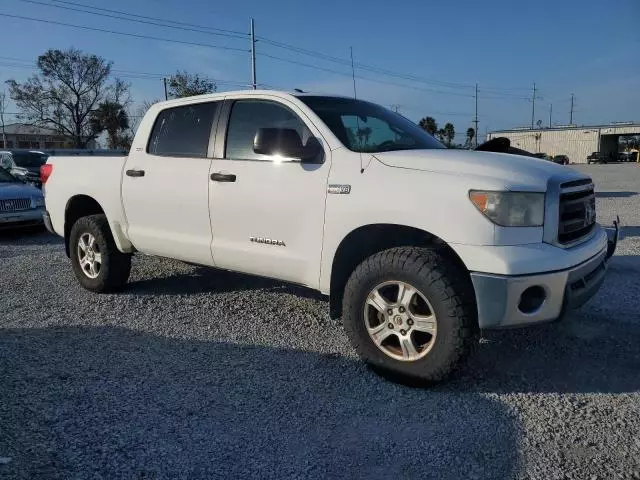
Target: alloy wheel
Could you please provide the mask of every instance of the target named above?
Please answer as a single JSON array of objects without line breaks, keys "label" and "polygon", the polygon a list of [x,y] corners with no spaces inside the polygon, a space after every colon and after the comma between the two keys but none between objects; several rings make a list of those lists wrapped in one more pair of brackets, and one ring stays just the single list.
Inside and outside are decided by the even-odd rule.
[{"label": "alloy wheel", "polygon": [[77,248],[77,253],[80,266],[84,274],[89,278],[93,279],[97,278],[102,267],[102,259],[100,250],[95,238],[91,233],[84,233],[79,238]]},{"label": "alloy wheel", "polygon": [[437,321],[435,312],[428,300],[419,290],[406,282],[398,281],[390,281],[379,284],[371,290],[366,299],[364,311],[364,322],[370,337],[376,346],[388,356],[397,360],[411,362],[425,357],[430,351],[434,345],[437,333]]}]

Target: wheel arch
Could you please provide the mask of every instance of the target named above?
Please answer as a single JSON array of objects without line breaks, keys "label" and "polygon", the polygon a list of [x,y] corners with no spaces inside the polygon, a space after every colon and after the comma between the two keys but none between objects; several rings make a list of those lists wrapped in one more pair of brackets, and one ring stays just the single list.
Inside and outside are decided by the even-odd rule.
[{"label": "wheel arch", "polygon": [[64,226],[64,232],[65,250],[68,257],[69,255],[69,239],[72,227],[78,219],[87,216],[101,214],[106,215],[111,232],[116,245],[119,250],[124,253],[130,253],[134,251],[133,246],[123,232],[118,222],[113,222],[101,204],[96,199],[89,195],[83,194],[78,194],[70,198],[67,202],[65,207]]},{"label": "wheel arch", "polygon": [[65,207],[64,228],[65,251],[68,257],[70,256],[70,252],[69,241],[71,230],[78,219],[86,216],[105,213],[103,208],[95,199],[88,195],[80,194],[72,197],[68,200]]},{"label": "wheel arch", "polygon": [[[441,238],[427,231],[418,228],[402,225],[386,224],[370,224],[358,227],[346,235],[337,247],[333,258],[330,277],[330,316],[335,319],[342,316],[342,300],[345,286],[349,277],[356,267],[368,257],[382,251],[392,248],[406,246],[414,246],[419,247],[432,246],[448,257],[470,275],[464,263],[454,250]],[[469,284],[471,280],[469,275]]]}]

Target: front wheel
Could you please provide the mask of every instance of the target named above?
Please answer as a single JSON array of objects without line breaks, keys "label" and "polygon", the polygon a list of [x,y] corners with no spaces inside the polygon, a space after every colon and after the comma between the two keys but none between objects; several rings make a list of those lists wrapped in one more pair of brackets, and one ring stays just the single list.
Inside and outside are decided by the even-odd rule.
[{"label": "front wheel", "polygon": [[403,247],[383,251],[368,258],[356,268],[347,283],[343,300],[344,328],[352,344],[361,358],[381,374],[394,380],[436,382],[444,379],[455,369],[470,350],[477,327],[477,316],[472,287],[467,272],[447,257],[432,249]]},{"label": "front wheel", "polygon": [[72,265],[76,278],[85,289],[95,292],[106,292],[116,290],[124,285],[128,279],[131,267],[131,255],[120,252],[115,244],[108,222],[105,215],[92,215],[78,219],[71,229],[69,241],[69,247]]}]

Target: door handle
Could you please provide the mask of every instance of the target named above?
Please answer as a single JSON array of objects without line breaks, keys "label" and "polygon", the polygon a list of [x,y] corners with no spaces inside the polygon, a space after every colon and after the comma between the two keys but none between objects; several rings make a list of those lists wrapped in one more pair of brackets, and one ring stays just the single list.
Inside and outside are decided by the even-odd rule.
[{"label": "door handle", "polygon": [[126,175],[132,177],[142,177],[145,175],[145,171],[143,170],[131,170],[131,169],[126,171]]},{"label": "door handle", "polygon": [[212,181],[221,182],[235,182],[236,180],[236,176],[235,174],[231,174],[216,172],[218,173],[211,173],[210,177]]}]

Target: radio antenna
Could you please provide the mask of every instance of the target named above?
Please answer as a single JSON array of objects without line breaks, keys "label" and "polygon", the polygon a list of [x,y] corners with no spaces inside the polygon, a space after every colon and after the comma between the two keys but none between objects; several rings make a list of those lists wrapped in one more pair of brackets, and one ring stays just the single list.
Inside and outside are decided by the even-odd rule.
[{"label": "radio antenna", "polygon": [[354,48],[350,47],[350,55],[351,59],[352,75],[353,85],[354,95],[354,99],[357,99],[356,83],[355,76],[354,62],[353,55],[353,49]]},{"label": "radio antenna", "polygon": [[[353,54],[353,49],[354,48],[350,47],[350,55],[351,61],[352,75],[354,95],[354,100],[357,100],[357,92],[356,87],[355,72]],[[359,154],[360,160],[360,174],[364,173],[362,158],[362,153],[360,150]],[[358,131],[356,134],[356,138],[358,133],[360,133],[359,118],[356,114],[356,123]]]}]

